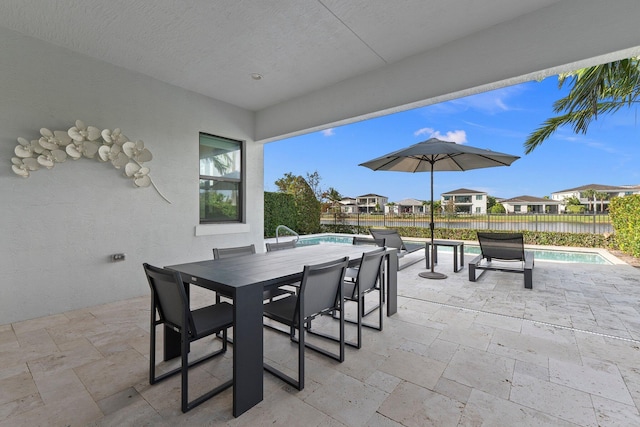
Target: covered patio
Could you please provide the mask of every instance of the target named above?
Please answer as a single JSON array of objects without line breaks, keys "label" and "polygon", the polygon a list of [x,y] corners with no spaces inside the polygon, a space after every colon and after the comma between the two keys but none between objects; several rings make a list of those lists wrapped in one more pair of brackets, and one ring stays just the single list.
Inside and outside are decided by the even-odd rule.
[{"label": "covered patio", "polygon": [[[386,319],[383,332],[365,330],[363,349],[349,349],[342,365],[307,351],[307,387],[301,393],[265,372],[264,401],[235,420],[231,414],[231,389],[184,415],[179,410],[179,377],[150,387],[147,380],[149,296],[145,296],[0,326],[0,347],[3,363],[0,375],[0,426],[63,425],[222,425],[229,426],[292,425],[319,426],[473,426],[478,425],[565,426],[640,425],[640,373],[636,365],[640,355],[640,270],[625,264],[611,265],[570,264],[536,261],[533,290],[523,289],[521,277],[509,273],[487,272],[476,283],[468,282],[466,268],[442,281],[430,281],[417,277],[425,267],[419,263],[399,272],[399,313]],[[295,347],[282,345],[286,338],[265,332],[265,356],[274,363],[290,366],[296,356]],[[228,355],[223,362],[213,361],[195,369],[194,388],[225,376],[231,365]],[[212,296],[194,287],[193,300],[203,304]],[[451,273],[451,257],[442,254],[438,268]]]},{"label": "covered patio", "polygon": [[[638,360],[638,272],[629,266],[576,267],[558,264],[536,266],[534,291],[525,291],[513,278],[494,273],[471,285],[462,272],[437,285],[418,278],[418,265],[400,273],[401,311],[388,320],[383,333],[368,333],[366,346],[338,366],[309,354],[309,386],[298,394],[266,374],[264,401],[238,419],[230,419],[230,391],[185,415],[178,413],[178,378],[152,387],[147,383],[149,292],[141,264],[168,265],[210,258],[212,247],[251,245],[264,240],[264,144],[295,136],[474,94],[638,54],[637,19],[640,1],[561,0],[407,1],[396,7],[383,0],[285,2],[162,0],[119,1],[5,0],[0,18],[0,161],[1,230],[0,235],[0,426],[81,425],[295,424],[303,418],[305,425],[470,425],[504,419],[531,425],[589,425],[637,422],[640,384],[633,362]],[[17,137],[24,138],[23,153],[44,129],[66,131],[78,120],[114,135],[118,129],[153,152],[150,170],[161,196],[151,188],[137,188],[109,163],[85,158],[34,171],[25,180],[14,173]],[[200,134],[233,140],[241,147],[237,222],[201,223],[198,164]],[[287,359],[293,353],[279,344],[267,357]],[[205,366],[199,367],[202,383],[219,374],[217,370]]]}]

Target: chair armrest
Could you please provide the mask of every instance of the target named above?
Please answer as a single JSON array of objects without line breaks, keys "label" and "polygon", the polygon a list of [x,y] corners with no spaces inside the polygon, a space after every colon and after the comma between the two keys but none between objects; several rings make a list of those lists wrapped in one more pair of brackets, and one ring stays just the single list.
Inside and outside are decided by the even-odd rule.
[{"label": "chair armrest", "polygon": [[479,254],[470,261],[469,260],[469,265],[473,265],[476,266],[482,261],[483,257],[483,255],[481,254]]}]

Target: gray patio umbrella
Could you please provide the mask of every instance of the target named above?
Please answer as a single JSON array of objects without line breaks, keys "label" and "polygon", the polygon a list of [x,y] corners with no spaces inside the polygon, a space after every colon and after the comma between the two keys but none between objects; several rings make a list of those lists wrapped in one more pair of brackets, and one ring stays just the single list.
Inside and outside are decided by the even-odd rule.
[{"label": "gray patio umbrella", "polygon": [[431,172],[431,202],[430,206],[431,218],[430,224],[431,236],[431,271],[420,273],[421,277],[433,279],[442,279],[448,276],[434,271],[435,259],[434,235],[433,190],[433,171],[461,171],[499,166],[508,166],[520,157],[441,140],[434,138],[427,140],[360,164],[375,171],[426,172]]}]

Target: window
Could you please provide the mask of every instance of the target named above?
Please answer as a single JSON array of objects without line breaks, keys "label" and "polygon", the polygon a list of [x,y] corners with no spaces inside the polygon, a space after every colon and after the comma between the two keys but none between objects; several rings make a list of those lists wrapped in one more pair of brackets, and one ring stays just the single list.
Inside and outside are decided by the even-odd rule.
[{"label": "window", "polygon": [[514,212],[521,212],[521,205],[514,205]]},{"label": "window", "polygon": [[475,198],[478,201],[482,201],[483,199],[483,195],[476,195]]},{"label": "window", "polygon": [[200,133],[199,142],[199,184],[200,206],[200,223],[242,222],[243,218],[242,211],[243,183],[243,142]]},{"label": "window", "polygon": [[480,207],[476,207],[475,210],[475,212],[479,214],[480,212],[481,214],[481,209]]}]

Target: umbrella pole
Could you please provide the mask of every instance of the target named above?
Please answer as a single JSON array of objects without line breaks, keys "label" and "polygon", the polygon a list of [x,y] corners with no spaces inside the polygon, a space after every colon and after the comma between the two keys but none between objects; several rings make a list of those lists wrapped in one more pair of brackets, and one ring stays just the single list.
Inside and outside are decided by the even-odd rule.
[{"label": "umbrella pole", "polygon": [[430,270],[419,274],[419,276],[423,278],[434,279],[444,279],[447,277],[445,274],[434,271],[435,265],[435,255],[436,251],[434,243],[434,195],[433,184],[434,180],[433,176],[434,172],[434,163],[432,160],[431,165],[430,177],[431,191],[430,216],[431,251],[430,264]]}]

